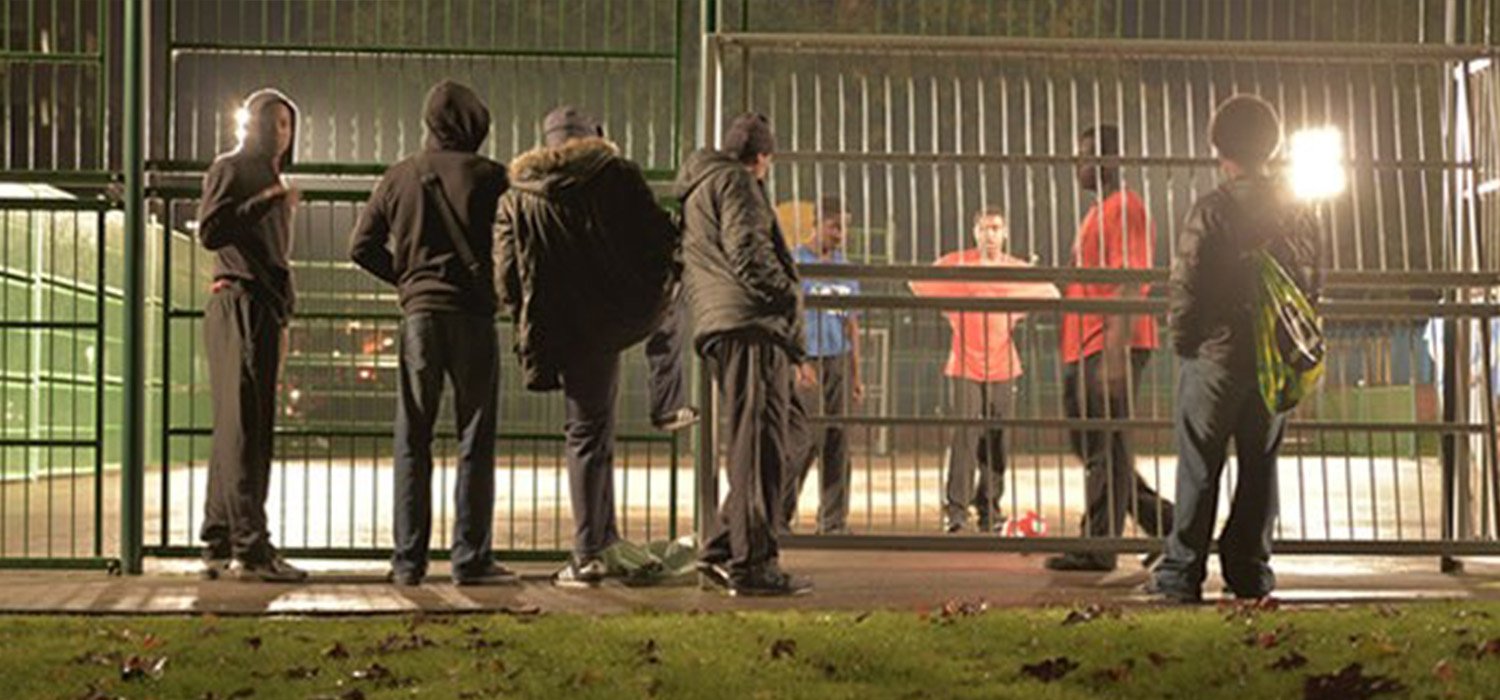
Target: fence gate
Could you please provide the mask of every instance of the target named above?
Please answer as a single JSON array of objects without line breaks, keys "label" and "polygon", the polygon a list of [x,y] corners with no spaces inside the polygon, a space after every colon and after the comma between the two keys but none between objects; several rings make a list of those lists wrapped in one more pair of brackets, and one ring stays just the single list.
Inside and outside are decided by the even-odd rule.
[{"label": "fence gate", "polygon": [[0,50],[0,123],[5,126],[0,138],[0,566],[103,566],[113,564],[119,547],[119,441],[120,357],[115,339],[119,331],[122,220],[107,191],[120,158],[105,136],[119,126],[113,47],[119,36],[109,21],[110,4],[104,0],[7,2],[0,12],[5,31]]},{"label": "fence gate", "polygon": [[[395,413],[398,314],[394,294],[348,262],[348,234],[375,180],[386,166],[422,147],[422,102],[429,86],[445,77],[472,85],[492,110],[493,126],[481,152],[502,162],[540,143],[541,118],[551,107],[568,102],[601,116],[609,136],[654,179],[670,178],[678,159],[682,22],[681,0],[562,4],[541,0],[484,0],[355,2],[224,0],[159,2],[153,61],[151,208],[160,226],[150,240],[152,423],[156,428],[146,480],[146,554],[179,555],[195,553],[205,487],[211,416],[200,329],[212,261],[193,236],[201,175],[216,154],[233,147],[237,101],[257,87],[277,86],[300,106],[293,182],[305,192],[295,219],[293,266],[300,296],[279,393],[277,453],[268,508],[274,540],[292,556],[379,557],[391,547],[392,425]],[[559,395],[526,395],[516,378],[507,322],[503,324],[495,544],[509,556],[552,556],[572,543]],[[621,383],[622,433],[616,459],[622,527],[629,538],[662,538],[678,531],[676,441],[649,431],[645,417],[644,365],[638,353],[628,358]],[[448,540],[455,447],[453,418],[440,417],[433,496],[436,542]]]},{"label": "fence gate", "polygon": [[[733,114],[750,109],[768,114],[779,143],[768,187],[775,203],[837,196],[852,215],[847,265],[807,266],[806,276],[864,279],[862,296],[809,298],[808,307],[858,313],[865,342],[888,341],[892,360],[878,390],[882,400],[845,417],[818,416],[816,423],[846,427],[853,455],[852,537],[801,535],[789,542],[815,546],[1144,551],[1157,541],[1145,527],[1165,509],[1147,490],[1171,497],[1176,480],[1170,422],[1176,364],[1165,338],[1165,281],[1188,205],[1216,186],[1216,166],[1205,135],[1214,104],[1237,92],[1256,92],[1278,107],[1288,134],[1310,127],[1334,126],[1345,142],[1348,190],[1319,206],[1331,355],[1324,389],[1292,418],[1279,467],[1278,552],[1458,554],[1499,551],[1493,329],[1500,278],[1494,242],[1497,71],[1488,38],[1495,19],[1490,3],[1278,3],[1192,2],[1008,3],[1005,11],[967,2],[870,4],[829,19],[817,8],[771,12],[768,3],[745,1],[721,6],[705,43],[701,129],[711,145]],[[1130,414],[1070,420],[1058,334],[1066,314],[1151,314],[1161,321],[1161,347],[1136,377]],[[1078,187],[1076,172],[1101,158],[1076,151],[1081,132],[1117,126],[1123,186],[1145,203],[1155,240],[1135,270],[1079,270],[1072,266],[1076,232],[1097,196]],[[1013,516],[1033,511],[1047,523],[1043,538],[943,536],[945,465],[952,431],[998,429],[1009,459],[1000,511]],[[954,413],[952,387],[942,375],[950,338],[943,312],[986,313],[1011,323],[1023,373],[1004,387],[1002,418],[986,419]],[[1139,480],[1108,486],[1132,490],[1134,517],[1105,537],[1084,537],[1084,473],[1071,441],[1077,428],[1128,433]],[[1144,300],[1074,300],[911,297],[908,280],[1152,285]],[[1011,253],[1036,269],[932,271],[938,256],[972,248],[971,217],[986,206],[1005,212]],[[808,488],[796,530],[811,533],[816,489]],[[703,478],[698,498],[714,504],[719,483]],[[821,21],[836,24],[841,34],[796,33]]]}]

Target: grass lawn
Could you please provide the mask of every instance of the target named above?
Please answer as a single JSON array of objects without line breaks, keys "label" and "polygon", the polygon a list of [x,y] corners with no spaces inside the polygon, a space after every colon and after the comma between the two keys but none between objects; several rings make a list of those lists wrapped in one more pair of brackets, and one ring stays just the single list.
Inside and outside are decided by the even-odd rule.
[{"label": "grass lawn", "polygon": [[1436,603],[1310,609],[1070,609],[986,610],[976,601],[955,601],[935,610],[906,612],[643,614],[596,617],[538,614],[350,618],[0,617],[0,696],[8,698],[400,698],[577,697],[618,698],[1193,698],[1500,698],[1500,603]]}]

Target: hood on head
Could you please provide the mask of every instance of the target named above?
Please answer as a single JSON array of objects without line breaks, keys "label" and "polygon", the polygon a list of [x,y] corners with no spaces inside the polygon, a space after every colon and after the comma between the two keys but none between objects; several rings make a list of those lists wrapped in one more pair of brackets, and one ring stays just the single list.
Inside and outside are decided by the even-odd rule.
[{"label": "hood on head", "polygon": [[427,95],[424,111],[424,122],[428,132],[427,145],[430,149],[476,152],[488,135],[490,127],[490,113],[483,102],[471,88],[451,80],[443,80],[432,87]]},{"label": "hood on head", "polygon": [[710,176],[729,168],[742,168],[746,167],[732,156],[713,149],[701,149],[690,153],[679,169],[678,177],[674,186],[674,195],[681,200],[686,200],[695,189]]},{"label": "hood on head", "polygon": [[588,181],[596,175],[613,159],[619,157],[619,149],[615,144],[602,137],[572,138],[559,145],[537,147],[518,156],[511,162],[509,172],[513,188],[541,194],[549,194]]},{"label": "hood on head", "polygon": [[274,126],[263,117],[266,108],[277,103],[285,105],[291,114],[292,136],[289,146],[280,164],[283,171],[293,163],[297,140],[299,112],[295,104],[284,93],[272,88],[263,88],[252,93],[243,101],[241,108],[247,120],[243,123],[244,135],[240,145],[240,150],[247,153],[260,154],[267,154],[275,148]]}]

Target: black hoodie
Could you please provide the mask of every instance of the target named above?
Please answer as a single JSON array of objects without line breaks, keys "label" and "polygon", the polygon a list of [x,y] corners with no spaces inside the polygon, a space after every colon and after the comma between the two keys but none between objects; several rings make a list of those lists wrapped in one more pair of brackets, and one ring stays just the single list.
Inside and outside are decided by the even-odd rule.
[{"label": "black hoodie", "polygon": [[684,284],[693,311],[696,346],[702,353],[713,339],[724,334],[750,335],[784,347],[794,362],[800,362],[805,353],[799,276],[765,190],[744,165],[723,153],[705,149],[689,154],[678,175],[677,192],[683,207]]},{"label": "black hoodie", "polygon": [[293,162],[296,139],[297,108],[284,94],[272,89],[263,89],[251,94],[241,106],[248,117],[242,142],[235,150],[218,156],[205,175],[198,215],[198,235],[204,247],[215,253],[214,279],[238,279],[249,284],[255,298],[272,305],[278,317],[286,321],[293,311],[295,295],[289,260],[291,244],[291,207],[284,195],[268,195],[268,190],[281,182],[277,169],[273,167],[275,144],[274,125],[263,118],[267,108],[276,102],[285,105],[292,114],[293,138],[279,165],[282,172]]},{"label": "black hoodie", "polygon": [[547,390],[559,387],[556,370],[575,354],[617,352],[645,338],[657,326],[679,276],[678,252],[680,237],[669,216],[658,206],[639,166],[621,156],[614,144],[600,137],[571,139],[557,146],[536,148],[512,160],[513,187],[501,200],[498,231],[497,268],[503,297],[517,328],[517,347],[528,389]]},{"label": "black hoodie", "polygon": [[[494,316],[496,304],[491,263],[496,201],[507,186],[505,166],[476,153],[489,132],[490,114],[478,96],[466,86],[445,79],[430,90],[426,100],[425,121],[428,133],[424,149],[388,168],[368,200],[351,235],[351,259],[362,268],[399,289],[400,305],[406,314],[426,311],[455,312]],[[444,225],[438,202],[425,195],[423,176],[435,173],[464,230],[472,253],[484,269],[477,275],[465,265]]]},{"label": "black hoodie", "polygon": [[1252,371],[1254,364],[1254,310],[1261,285],[1253,253],[1263,249],[1271,253],[1314,303],[1320,287],[1317,229],[1310,208],[1294,198],[1285,184],[1265,176],[1253,175],[1231,179],[1195,202],[1178,241],[1178,249],[1171,273],[1169,322],[1174,348],[1180,357],[1207,359],[1235,370]]}]

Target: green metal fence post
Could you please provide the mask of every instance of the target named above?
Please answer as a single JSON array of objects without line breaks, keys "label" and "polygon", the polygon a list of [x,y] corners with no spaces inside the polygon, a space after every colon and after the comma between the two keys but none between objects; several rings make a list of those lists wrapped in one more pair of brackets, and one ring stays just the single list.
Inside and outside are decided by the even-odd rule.
[{"label": "green metal fence post", "polygon": [[144,2],[127,1],[125,5],[123,54],[124,66],[124,139],[123,164],[125,188],[124,309],[123,436],[121,498],[121,555],[124,571],[130,574],[141,574],[144,518],[143,498],[145,443],[144,399],[145,383],[145,306],[144,302],[145,248],[145,214],[143,156],[144,140],[143,83],[144,79],[143,22]]}]

